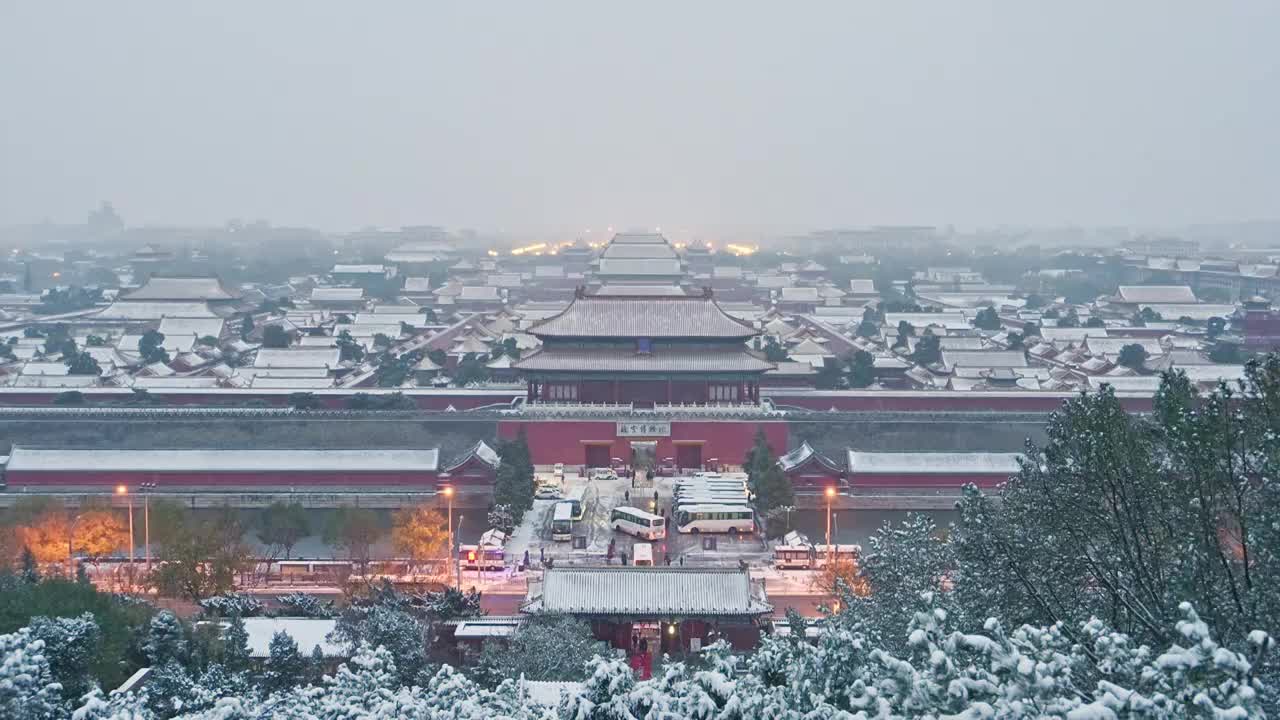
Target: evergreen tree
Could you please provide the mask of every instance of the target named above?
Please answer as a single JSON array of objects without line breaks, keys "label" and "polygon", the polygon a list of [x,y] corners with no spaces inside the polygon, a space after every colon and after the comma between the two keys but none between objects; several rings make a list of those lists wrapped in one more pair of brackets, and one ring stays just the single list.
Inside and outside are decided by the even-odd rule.
[{"label": "evergreen tree", "polygon": [[161,610],[151,620],[143,650],[153,667],[158,667],[170,662],[184,663],[188,656],[188,644],[186,634],[181,622],[171,611]]},{"label": "evergreen tree", "polygon": [[44,653],[44,643],[34,637],[29,629],[24,628],[15,633],[0,635],[0,716],[8,720],[57,720],[65,715],[61,710],[61,688],[54,678],[47,658]]},{"label": "evergreen tree", "polygon": [[247,341],[254,329],[255,325],[251,314],[246,314],[242,319],[239,328],[239,333],[242,341]]},{"label": "evergreen tree", "polygon": [[995,310],[991,307],[986,307],[979,310],[974,318],[974,324],[976,328],[991,331],[1001,329],[1002,323]]},{"label": "evergreen tree", "polygon": [[1146,349],[1140,344],[1135,343],[1121,347],[1120,352],[1117,358],[1117,363],[1122,366],[1139,371],[1143,369],[1148,356]]},{"label": "evergreen tree", "polygon": [[102,633],[92,613],[85,612],[79,618],[52,618],[40,616],[32,618],[29,626],[32,636],[44,643],[44,651],[52,676],[61,686],[63,698],[79,698],[93,687],[92,667],[102,646]]},{"label": "evergreen tree", "polygon": [[313,648],[307,661],[305,669],[306,675],[306,680],[311,684],[317,684],[324,675],[328,666],[328,662],[320,645],[316,644]]},{"label": "evergreen tree", "polygon": [[749,451],[744,466],[755,495],[755,502],[758,512],[763,515],[776,508],[794,504],[794,491],[789,480],[783,472],[762,429],[758,429],[753,446]]},{"label": "evergreen tree", "polygon": [[851,388],[866,388],[875,382],[874,357],[866,351],[856,350],[850,358],[847,382]]},{"label": "evergreen tree", "polygon": [[914,351],[910,354],[910,360],[914,363],[920,365],[928,365],[936,363],[941,360],[940,339],[927,330],[925,335],[920,338],[916,344]]},{"label": "evergreen tree", "polygon": [[265,662],[262,682],[264,690],[268,693],[281,691],[306,683],[307,660],[302,656],[294,639],[285,631],[278,631],[272,637],[269,647],[269,655]]},{"label": "evergreen tree", "polygon": [[250,660],[250,651],[248,643],[248,635],[244,620],[241,616],[237,615],[230,618],[230,623],[224,632],[222,638],[223,651],[222,656],[222,663],[228,672],[232,673],[245,671],[249,668]]}]

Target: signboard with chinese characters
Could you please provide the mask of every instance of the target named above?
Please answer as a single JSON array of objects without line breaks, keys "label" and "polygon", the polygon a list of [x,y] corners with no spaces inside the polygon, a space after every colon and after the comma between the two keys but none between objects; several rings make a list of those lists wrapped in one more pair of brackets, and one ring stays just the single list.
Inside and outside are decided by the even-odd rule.
[{"label": "signboard with chinese characters", "polygon": [[617,437],[668,437],[671,433],[671,423],[655,421],[625,421],[617,423]]}]

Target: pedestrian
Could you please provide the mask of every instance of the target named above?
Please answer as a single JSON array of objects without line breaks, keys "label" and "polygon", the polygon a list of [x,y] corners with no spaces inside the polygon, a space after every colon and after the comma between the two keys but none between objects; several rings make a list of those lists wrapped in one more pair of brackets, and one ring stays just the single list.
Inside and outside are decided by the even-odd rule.
[{"label": "pedestrian", "polygon": [[620,564],[624,566],[627,565],[627,555],[625,551],[619,552],[620,560]]},{"label": "pedestrian", "polygon": [[664,564],[669,567],[671,563],[669,553],[665,552],[664,553]]},{"label": "pedestrian", "polygon": [[530,567],[530,554],[528,549],[526,547],[524,554],[523,563],[521,569],[526,570]]},{"label": "pedestrian", "polygon": [[683,567],[685,563],[685,559],[683,554],[681,554],[679,558],[679,563],[681,567]]},{"label": "pedestrian", "polygon": [[544,566],[546,562],[545,553],[545,548],[540,547],[540,564]]},{"label": "pedestrian", "polygon": [[630,500],[629,495],[629,490],[625,490],[624,493],[624,500],[628,505]]}]

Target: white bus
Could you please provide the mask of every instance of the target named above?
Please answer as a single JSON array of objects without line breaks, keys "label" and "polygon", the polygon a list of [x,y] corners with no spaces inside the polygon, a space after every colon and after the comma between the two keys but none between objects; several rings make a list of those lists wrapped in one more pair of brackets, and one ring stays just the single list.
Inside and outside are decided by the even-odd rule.
[{"label": "white bus", "polygon": [[854,563],[855,567],[861,554],[861,546],[852,544],[842,544],[833,546],[819,544],[815,545],[779,545],[774,548],[774,567],[794,569],[819,569],[827,566],[833,557],[838,564]]},{"label": "white bus", "polygon": [[654,566],[653,557],[652,545],[647,543],[635,543],[632,547],[633,557],[635,566],[640,567],[646,566],[650,567]]},{"label": "white bus", "polygon": [[612,511],[610,521],[613,529],[637,537],[649,540],[655,540],[664,538],[666,534],[665,521],[662,517],[634,507],[622,506],[616,508]]},{"label": "white bus", "polygon": [[728,492],[737,492],[745,495],[748,489],[744,483],[738,483],[693,483],[683,484],[675,486],[674,491],[677,493],[697,491],[706,491],[710,490]]},{"label": "white bus", "polygon": [[585,508],[584,498],[586,490],[586,486],[578,486],[568,491],[564,496],[563,502],[570,503],[572,511],[571,513],[573,521],[579,521],[583,519]]},{"label": "white bus", "polygon": [[562,501],[555,504],[552,522],[552,537],[553,541],[568,541],[572,539],[573,516],[573,511],[572,504],[566,501]]},{"label": "white bus", "polygon": [[735,492],[723,492],[711,491],[706,491],[687,492],[676,496],[676,505],[706,505],[710,503],[714,505],[748,505],[748,497]]},{"label": "white bus", "polygon": [[699,533],[706,532],[717,533],[738,532],[749,533],[754,531],[754,512],[750,507],[743,505],[711,504],[679,505],[675,512],[675,523],[678,530],[683,533]]}]

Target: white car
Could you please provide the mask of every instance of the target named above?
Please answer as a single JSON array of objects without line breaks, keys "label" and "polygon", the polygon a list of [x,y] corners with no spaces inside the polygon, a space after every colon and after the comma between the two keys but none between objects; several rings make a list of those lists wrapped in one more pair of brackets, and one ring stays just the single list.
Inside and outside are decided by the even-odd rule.
[{"label": "white car", "polygon": [[554,484],[542,484],[537,487],[534,497],[540,499],[557,499],[562,496],[562,492],[559,486]]},{"label": "white car", "polygon": [[615,471],[609,468],[595,468],[591,474],[591,478],[595,480],[613,480],[617,478],[617,475]]}]

